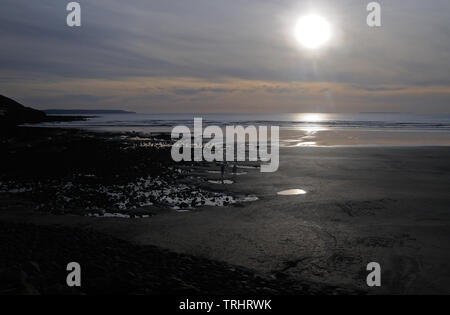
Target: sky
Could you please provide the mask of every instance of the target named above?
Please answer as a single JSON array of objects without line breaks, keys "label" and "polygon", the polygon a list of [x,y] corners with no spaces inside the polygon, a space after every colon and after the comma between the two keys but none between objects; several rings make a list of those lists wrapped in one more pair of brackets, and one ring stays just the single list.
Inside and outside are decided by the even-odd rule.
[{"label": "sky", "polygon": [[[28,106],[40,109],[58,108],[73,109],[122,109],[145,113],[208,113],[379,112],[450,113],[450,0],[379,0],[382,10],[382,27],[368,28],[366,6],[371,1],[359,0],[321,1],[289,0],[81,0],[81,27],[68,27],[66,23],[68,0],[2,0],[0,12],[0,94],[13,98]],[[299,17],[313,12],[327,19],[332,29],[331,41],[319,49],[312,51],[301,46],[295,38],[295,27]]]}]

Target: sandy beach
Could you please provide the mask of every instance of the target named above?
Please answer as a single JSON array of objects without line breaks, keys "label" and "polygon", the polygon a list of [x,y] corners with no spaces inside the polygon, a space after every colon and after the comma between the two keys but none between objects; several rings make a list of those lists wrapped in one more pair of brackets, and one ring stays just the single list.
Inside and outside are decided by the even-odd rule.
[{"label": "sandy beach", "polygon": [[[448,212],[448,202],[449,168],[446,161],[449,157],[450,149],[446,148],[319,148],[285,149],[281,151],[281,164],[279,172],[269,175],[255,172],[239,179],[238,183],[227,188],[235,192],[250,191],[261,199],[240,208],[230,208],[169,217],[159,217],[148,224],[147,233],[133,235],[134,240],[143,243],[152,243],[179,251],[194,253],[271,273],[278,277],[288,275],[299,279],[307,279],[348,288],[355,287],[373,293],[447,293],[450,276],[445,267],[449,257],[449,251],[445,240],[450,239],[450,216]],[[383,267],[384,279],[382,289],[368,290],[365,281],[366,276],[365,267],[371,261],[379,262]],[[277,196],[278,191],[295,188],[304,189],[308,194],[296,196]]]},{"label": "sandy beach", "polygon": [[[392,294],[449,293],[450,274],[446,265],[449,259],[450,215],[448,211],[450,175],[450,147],[310,147],[306,148],[281,148],[279,172],[264,175],[257,168],[246,167],[241,169],[241,175],[226,174],[233,184],[222,185],[215,165],[205,164],[183,166],[189,173],[176,180],[203,189],[232,196],[256,196],[258,200],[250,202],[239,202],[225,206],[201,206],[182,212],[171,209],[157,211],[147,218],[111,218],[74,215],[56,215],[30,209],[18,196],[14,203],[8,200],[8,207],[2,206],[1,220],[6,222],[27,223],[50,226],[59,225],[94,230],[140,246],[152,245],[174,252],[225,263],[245,268],[273,281],[290,281],[298,284],[313,283],[318,294],[333,286],[337,292],[377,294]],[[368,288],[366,284],[366,265],[371,262],[378,262],[382,265],[383,283],[382,288]],[[281,196],[276,193],[289,189],[301,189],[307,191],[305,195]]]},{"label": "sandy beach", "polygon": [[0,23],[3,44],[0,55],[0,295],[146,295],[145,310],[207,312],[305,309],[303,295],[450,295],[450,1],[319,1],[297,0],[269,1],[176,1],[166,0],[58,1],[2,0]]}]

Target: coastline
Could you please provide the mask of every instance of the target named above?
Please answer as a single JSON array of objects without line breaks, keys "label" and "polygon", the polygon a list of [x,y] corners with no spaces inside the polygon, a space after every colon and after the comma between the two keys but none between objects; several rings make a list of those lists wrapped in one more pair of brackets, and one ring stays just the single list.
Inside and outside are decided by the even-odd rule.
[{"label": "coastline", "polygon": [[[384,147],[388,146],[393,147],[409,147],[413,146],[417,147],[426,146],[450,146],[450,134],[449,129],[445,128],[440,129],[438,128],[381,128],[357,127],[333,127],[318,125],[313,123],[309,126],[297,127],[288,127],[281,125],[279,134],[281,147],[358,147],[377,146]],[[50,128],[80,130],[98,133],[113,133],[115,134],[132,132],[140,135],[159,134],[170,136],[173,126],[161,126],[124,124],[120,126],[115,126],[107,124],[103,125],[99,122],[93,122],[89,119],[79,125],[77,121],[69,123],[59,123],[30,125],[27,127],[42,128]],[[189,122],[185,120],[176,121],[175,119],[172,124],[185,124]],[[243,126],[246,127],[249,122],[244,122]],[[214,124],[212,121],[204,127]],[[274,122],[268,122],[269,127]],[[223,123],[215,122],[219,126]],[[239,125],[241,122],[234,122]]]}]

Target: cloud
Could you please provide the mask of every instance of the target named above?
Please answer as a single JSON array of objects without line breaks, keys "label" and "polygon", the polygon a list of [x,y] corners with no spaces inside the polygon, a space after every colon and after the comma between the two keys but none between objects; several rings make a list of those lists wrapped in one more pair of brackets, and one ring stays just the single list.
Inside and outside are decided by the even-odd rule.
[{"label": "cloud", "polygon": [[405,87],[387,87],[383,86],[377,87],[362,87],[357,85],[353,85],[354,88],[359,89],[360,89],[371,92],[387,92],[396,91],[400,91],[405,89]]},{"label": "cloud", "polygon": [[[373,98],[359,98],[365,93],[376,93],[389,96],[396,92],[411,95],[411,87],[429,87],[425,92],[450,85],[450,41],[449,1],[435,0],[432,5],[419,0],[382,2],[383,28],[371,29],[365,23],[365,4],[350,0],[334,1],[328,0],[314,1],[313,7],[329,19],[334,28],[334,37],[328,48],[314,54],[302,50],[294,40],[293,29],[298,16],[311,9],[311,1],[285,0],[271,1],[249,0],[223,1],[201,0],[80,0],[82,11],[82,28],[70,28],[65,25],[65,1],[53,0],[3,0],[0,15],[0,35],[2,39],[0,54],[0,76],[7,85],[2,84],[3,93],[33,100],[39,104],[60,102],[69,104],[78,102],[95,106],[136,106],[151,111],[154,103],[170,104],[170,110],[177,106],[193,110],[200,107],[212,110],[214,102],[249,102],[241,105],[246,111],[271,109],[269,101],[279,105],[280,110],[309,109],[314,106],[325,106],[326,98],[345,94],[354,99],[344,99],[353,106],[376,107],[378,103],[369,103]],[[442,105],[448,94],[442,93],[433,99],[435,110],[446,110]],[[130,78],[136,97],[126,92]],[[302,83],[317,83],[317,88],[305,88]],[[116,90],[102,89],[109,81]],[[94,82],[99,85],[92,87],[79,82]],[[397,93],[391,102],[401,102]],[[245,82],[245,87],[228,82]],[[142,91],[136,87],[138,83],[145,87]],[[412,104],[410,111],[421,108]],[[55,86],[55,91],[48,90],[48,86]],[[341,85],[336,92],[333,85]]]},{"label": "cloud", "polygon": [[210,112],[258,113],[297,112],[351,112],[374,111],[395,111],[447,113],[450,100],[450,86],[383,86],[369,90],[343,83],[325,82],[280,82],[231,79],[214,82],[204,79],[180,77],[155,78],[149,77],[132,77],[124,79],[96,79],[56,80],[47,82],[23,81],[18,90],[15,83],[3,83],[1,88],[14,92],[10,95],[27,105],[43,109],[58,107],[88,109],[92,108],[117,109],[125,108],[133,111],[149,113]]}]

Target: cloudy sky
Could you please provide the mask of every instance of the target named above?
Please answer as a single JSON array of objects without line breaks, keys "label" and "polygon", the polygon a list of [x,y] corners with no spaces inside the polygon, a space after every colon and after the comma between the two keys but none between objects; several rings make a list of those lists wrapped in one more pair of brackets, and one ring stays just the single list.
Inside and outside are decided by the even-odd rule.
[{"label": "cloudy sky", "polygon": [[[151,113],[178,112],[182,113],[201,112],[390,112],[450,113],[450,0],[382,0],[382,28],[369,28],[366,23],[368,0],[317,1],[285,0],[80,0],[82,12],[82,27],[69,28],[66,24],[68,0],[2,0],[0,15],[0,93],[37,108],[124,109]],[[294,31],[298,18],[311,12],[319,14],[327,19],[332,26],[332,38],[323,48],[311,52],[298,44]]]}]

